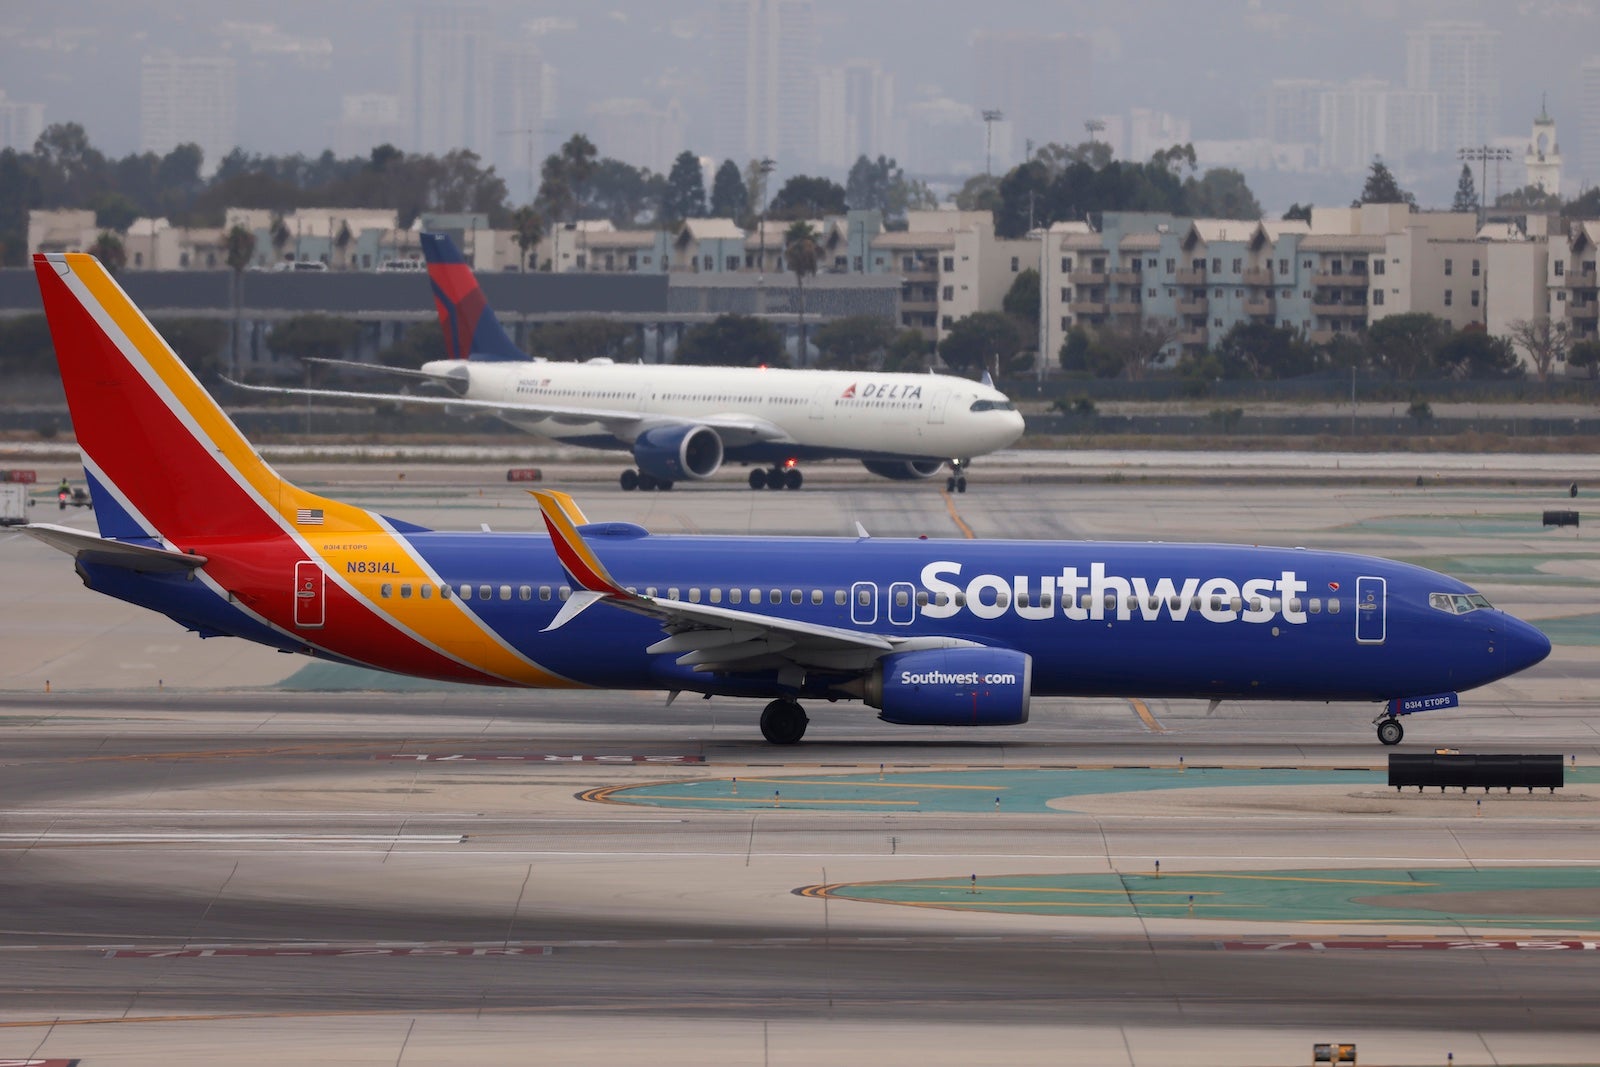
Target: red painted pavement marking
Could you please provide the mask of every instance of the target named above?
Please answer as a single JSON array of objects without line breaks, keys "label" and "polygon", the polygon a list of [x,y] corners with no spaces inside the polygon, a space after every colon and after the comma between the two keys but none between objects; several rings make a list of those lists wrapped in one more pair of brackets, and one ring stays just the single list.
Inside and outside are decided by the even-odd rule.
[{"label": "red painted pavement marking", "polygon": [[1558,940],[1511,940],[1386,939],[1369,941],[1351,940],[1305,941],[1224,941],[1221,946],[1225,951],[1324,951],[1345,950],[1368,951],[1440,951],[1463,950],[1540,951],[1600,951],[1600,941]]},{"label": "red painted pavement marking", "polygon": [[102,958],[201,958],[224,957],[353,957],[448,956],[470,957],[503,956],[550,956],[554,949],[547,945],[530,946],[475,946],[405,947],[303,947],[201,948],[163,950],[151,949],[115,949],[104,952]]},{"label": "red painted pavement marking", "polygon": [[706,759],[702,756],[686,755],[670,755],[660,756],[638,755],[489,754],[431,754],[420,753],[416,754],[393,754],[374,756],[379,760],[434,762],[514,761],[560,763],[564,762],[638,764],[704,764]]}]

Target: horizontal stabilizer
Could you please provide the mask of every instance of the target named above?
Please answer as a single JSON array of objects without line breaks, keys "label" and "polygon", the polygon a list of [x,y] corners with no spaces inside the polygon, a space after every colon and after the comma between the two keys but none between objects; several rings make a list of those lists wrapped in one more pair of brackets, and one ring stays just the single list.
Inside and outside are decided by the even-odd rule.
[{"label": "horizontal stabilizer", "polygon": [[194,570],[207,564],[207,557],[112,540],[71,528],[50,524],[32,524],[22,527],[23,532],[84,562],[112,566],[143,573],[168,573]]}]

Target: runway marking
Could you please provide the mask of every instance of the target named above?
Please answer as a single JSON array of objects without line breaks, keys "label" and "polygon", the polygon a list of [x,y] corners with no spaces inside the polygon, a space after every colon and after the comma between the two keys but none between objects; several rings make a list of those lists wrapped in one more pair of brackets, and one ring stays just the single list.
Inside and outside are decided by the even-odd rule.
[{"label": "runway marking", "polygon": [[514,761],[556,763],[598,763],[684,765],[706,763],[705,757],[696,755],[667,755],[663,756],[627,755],[492,754],[391,754],[374,756],[374,760],[429,762],[473,762]]},{"label": "runway marking", "polygon": [[465,840],[465,834],[406,835],[389,834],[375,835],[248,832],[235,833],[219,832],[180,832],[164,831],[108,833],[45,831],[34,832],[0,832],[0,842],[25,842],[43,846],[52,842],[75,843],[102,843],[113,844],[126,842],[149,843],[241,843],[370,844],[403,843],[436,844],[458,844]]},{"label": "runway marking", "polygon": [[956,509],[954,500],[948,490],[940,490],[943,497],[950,517],[966,539],[975,539],[975,533],[962,518]]},{"label": "runway marking", "polygon": [[1166,733],[1165,728],[1153,716],[1145,702],[1138,698],[1130,698],[1130,703],[1148,730],[1154,733]]}]

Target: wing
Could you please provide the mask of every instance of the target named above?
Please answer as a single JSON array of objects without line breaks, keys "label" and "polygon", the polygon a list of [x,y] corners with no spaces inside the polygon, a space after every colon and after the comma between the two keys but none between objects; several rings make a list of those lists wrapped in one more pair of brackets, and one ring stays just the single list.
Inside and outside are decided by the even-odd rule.
[{"label": "wing", "polygon": [[666,636],[645,649],[651,654],[678,653],[677,663],[708,673],[735,673],[791,666],[843,672],[866,671],[878,658],[893,652],[929,648],[979,647],[976,643],[956,638],[891,636],[795,620],[725,607],[644,596],[629,591],[615,581],[578,530],[583,518],[569,510],[570,496],[545,490],[533,490],[559,559],[578,588],[547,629],[558,629],[597,603],[657,620]]},{"label": "wing", "polygon": [[112,540],[71,528],[41,523],[23,526],[21,531],[84,562],[108,565],[143,573],[169,573],[195,570],[208,562],[208,557]]},{"label": "wing", "polygon": [[[786,430],[764,419],[739,413],[724,413],[701,418],[692,418],[633,410],[509,401],[476,400],[456,397],[378,393],[251,385],[223,377],[232,386],[249,392],[330,400],[401,404],[457,412],[474,412],[504,417],[539,418],[574,425],[599,423],[620,440],[630,443],[646,430],[664,426],[706,426],[717,430],[727,444],[738,446],[758,442],[785,443],[793,440]],[[449,384],[452,379],[429,375],[434,380]]]}]

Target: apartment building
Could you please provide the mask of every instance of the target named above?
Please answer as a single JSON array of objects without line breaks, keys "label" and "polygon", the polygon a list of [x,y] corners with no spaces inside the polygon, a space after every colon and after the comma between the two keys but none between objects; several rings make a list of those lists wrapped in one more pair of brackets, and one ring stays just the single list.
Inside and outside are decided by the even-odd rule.
[{"label": "apartment building", "polygon": [[1574,339],[1584,341],[1600,339],[1597,327],[1600,317],[1600,279],[1595,266],[1600,255],[1600,220],[1585,220],[1574,225],[1565,240],[1558,236],[1551,239],[1547,279],[1551,317],[1565,321]]},{"label": "apartment building", "polygon": [[[909,211],[906,230],[882,232],[867,241],[866,273],[897,273],[902,277],[901,326],[917,329],[931,339],[943,339],[957,320],[979,311],[997,311],[1020,271],[1039,267],[1040,245],[1034,238],[1006,239],[996,237],[992,213],[948,210]],[[845,254],[851,247],[849,232],[843,232]]]}]

